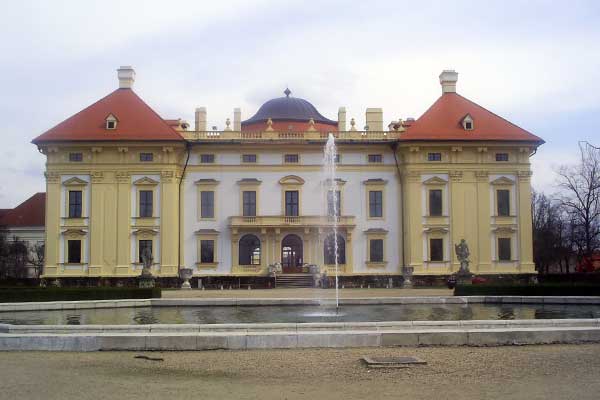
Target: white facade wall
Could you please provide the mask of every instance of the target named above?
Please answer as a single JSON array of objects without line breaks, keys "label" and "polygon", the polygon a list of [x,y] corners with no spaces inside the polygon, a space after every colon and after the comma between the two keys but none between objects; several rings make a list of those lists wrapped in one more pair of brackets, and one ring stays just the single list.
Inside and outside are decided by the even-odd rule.
[{"label": "white facade wall", "polygon": [[[204,147],[192,160],[186,173],[183,192],[184,200],[183,220],[184,240],[184,265],[193,268],[198,260],[198,246],[195,231],[213,229],[219,232],[216,257],[219,266],[214,270],[202,270],[202,274],[212,274],[219,275],[231,273],[232,260],[231,231],[229,227],[229,216],[242,216],[241,203],[241,189],[238,183],[241,179],[258,179],[262,183],[258,186],[257,216],[284,216],[282,195],[285,188],[278,182],[285,176],[296,175],[305,181],[301,188],[300,201],[300,216],[326,216],[326,194],[324,183],[326,177],[319,167],[322,163],[323,153],[315,151],[262,151],[252,150],[211,152],[209,147]],[[400,200],[400,187],[391,150],[384,154],[384,163],[377,166],[367,166],[367,155],[371,153],[382,154],[381,150],[342,151],[338,177],[346,182],[342,188],[341,216],[354,216],[356,225],[352,232],[352,246],[346,248],[346,259],[352,251],[352,273],[401,273]],[[363,231],[378,228],[387,230],[385,250],[387,265],[374,271],[367,268],[367,237]],[[195,182],[201,179],[218,181],[215,190],[215,220],[199,220],[199,190]],[[368,219],[368,189],[364,182],[370,179],[382,179],[386,181],[384,192],[384,219]],[[291,165],[281,168],[284,153],[300,153],[300,165]],[[241,165],[241,154],[258,154],[257,167]],[[215,164],[199,164],[199,154],[215,153]],[[277,166],[271,169],[259,166]],[[313,249],[321,253],[324,249]],[[281,234],[285,237],[285,227]]]}]

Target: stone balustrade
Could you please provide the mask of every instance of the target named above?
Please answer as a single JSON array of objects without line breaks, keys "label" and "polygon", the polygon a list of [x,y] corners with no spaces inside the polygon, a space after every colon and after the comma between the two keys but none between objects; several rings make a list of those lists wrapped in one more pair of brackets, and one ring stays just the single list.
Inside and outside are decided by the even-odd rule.
[{"label": "stone balustrade", "polygon": [[335,217],[331,216],[233,216],[228,218],[230,227],[282,227],[286,226],[311,227],[331,227],[337,219],[337,227],[351,228],[355,226],[355,216],[339,216]]},{"label": "stone balustrade", "polygon": [[[185,139],[192,141],[205,141],[240,140],[259,141],[264,140],[268,141],[277,140],[293,141],[314,140],[319,140],[326,141],[328,136],[327,132],[312,131],[300,132],[288,132],[270,131],[256,132],[234,131],[182,131],[181,133]],[[340,132],[333,132],[337,140],[362,141],[393,141],[399,139],[401,133],[397,131],[344,131]]]}]

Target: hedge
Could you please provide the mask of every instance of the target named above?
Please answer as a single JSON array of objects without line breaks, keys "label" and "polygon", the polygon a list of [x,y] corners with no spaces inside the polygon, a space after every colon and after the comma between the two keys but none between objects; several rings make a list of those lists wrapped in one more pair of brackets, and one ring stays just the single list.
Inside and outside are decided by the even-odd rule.
[{"label": "hedge", "polygon": [[569,283],[565,284],[555,283],[548,283],[546,284],[529,285],[519,284],[485,284],[463,285],[456,285],[454,292],[454,296],[550,296],[600,296],[600,284],[575,284]]},{"label": "hedge", "polygon": [[95,287],[93,288],[0,288],[0,303],[5,302],[33,302],[56,301],[104,300],[117,299],[136,299],[161,298],[161,288],[129,288],[125,287],[121,288],[113,287]]}]

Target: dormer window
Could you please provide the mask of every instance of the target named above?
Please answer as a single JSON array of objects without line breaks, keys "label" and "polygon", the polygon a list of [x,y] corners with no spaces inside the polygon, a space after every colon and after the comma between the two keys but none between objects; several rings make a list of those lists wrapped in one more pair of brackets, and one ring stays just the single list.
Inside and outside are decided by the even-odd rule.
[{"label": "dormer window", "polygon": [[118,122],[115,116],[111,114],[110,114],[106,117],[105,124],[105,128],[108,130],[112,130],[116,129],[117,125],[117,121]]},{"label": "dormer window", "polygon": [[463,118],[462,122],[463,128],[466,130],[472,130],[474,129],[474,125],[472,117],[468,114]]}]

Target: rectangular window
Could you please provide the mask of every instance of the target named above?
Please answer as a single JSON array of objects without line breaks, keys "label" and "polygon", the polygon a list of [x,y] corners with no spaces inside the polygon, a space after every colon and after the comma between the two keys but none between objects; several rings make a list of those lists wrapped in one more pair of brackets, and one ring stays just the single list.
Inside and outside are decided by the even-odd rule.
[{"label": "rectangular window", "polygon": [[256,216],[256,191],[243,191],[243,216]]},{"label": "rectangular window", "polygon": [[148,218],[153,216],[153,191],[149,190],[143,190],[139,192],[139,200],[140,204],[139,205],[140,210],[139,211],[139,216],[143,218]]},{"label": "rectangular window", "polygon": [[382,155],[380,154],[369,154],[368,157],[368,162],[371,163],[382,163],[383,159]]},{"label": "rectangular window", "polygon": [[138,251],[139,263],[143,263],[143,256],[147,248],[152,256],[152,240],[139,240],[138,245]]},{"label": "rectangular window", "polygon": [[511,239],[509,238],[499,238],[498,241],[498,257],[500,261],[511,261]]},{"label": "rectangular window", "polygon": [[69,212],[68,214],[69,218],[82,218],[82,191],[69,191]]},{"label": "rectangular window", "polygon": [[508,153],[496,153],[496,161],[503,162],[507,162],[509,161],[509,157]]},{"label": "rectangular window", "polygon": [[69,161],[72,162],[82,162],[83,158],[82,153],[78,152],[76,153],[69,153]]},{"label": "rectangular window", "polygon": [[215,161],[215,155],[213,154],[201,154],[200,157],[200,162],[203,163],[214,163]]},{"label": "rectangular window", "polygon": [[200,263],[214,263],[214,240],[201,240],[200,243]]},{"label": "rectangular window", "polygon": [[338,152],[336,155],[335,153],[334,162],[335,163],[337,164],[340,163],[340,155]]},{"label": "rectangular window", "polygon": [[[327,196],[327,204],[328,216],[341,216],[341,193],[338,189],[335,193],[335,199],[334,196],[334,191],[328,191]],[[335,204],[335,209],[334,207]]]},{"label": "rectangular window", "polygon": [[430,239],[429,244],[430,242],[430,261],[437,262],[442,262],[443,260],[443,239],[442,239],[436,238],[438,239]]},{"label": "rectangular window", "polygon": [[287,163],[298,163],[299,161],[299,155],[297,154],[285,154],[284,157],[284,162]]},{"label": "rectangular window", "polygon": [[68,240],[68,256],[67,254],[69,264],[80,264],[81,262],[81,240]]},{"label": "rectangular window", "polygon": [[434,189],[429,191],[429,216],[442,216],[442,189]]},{"label": "rectangular window", "polygon": [[382,192],[383,191],[369,191],[369,218],[381,218],[383,215]]},{"label": "rectangular window", "polygon": [[510,216],[510,191],[505,189],[497,190],[497,208],[498,216]]},{"label": "rectangular window", "polygon": [[140,153],[140,161],[143,162],[152,162],[153,160],[153,153]]},{"label": "rectangular window", "polygon": [[428,161],[442,161],[442,157],[441,153],[428,153]]},{"label": "rectangular window", "polygon": [[285,191],[285,216],[299,216],[299,191]]},{"label": "rectangular window", "polygon": [[370,251],[370,262],[382,262],[384,261],[383,250],[383,239],[372,239],[369,241]]},{"label": "rectangular window", "polygon": [[200,195],[201,197],[200,202],[201,200],[201,218],[214,218],[214,191],[201,191]]},{"label": "rectangular window", "polygon": [[245,163],[256,163],[257,161],[257,155],[255,154],[243,154],[242,157],[242,162]]}]

